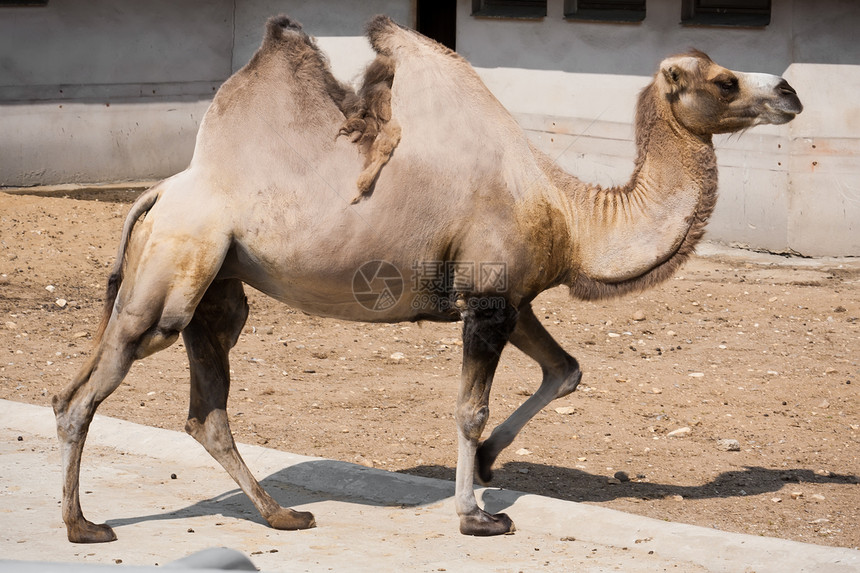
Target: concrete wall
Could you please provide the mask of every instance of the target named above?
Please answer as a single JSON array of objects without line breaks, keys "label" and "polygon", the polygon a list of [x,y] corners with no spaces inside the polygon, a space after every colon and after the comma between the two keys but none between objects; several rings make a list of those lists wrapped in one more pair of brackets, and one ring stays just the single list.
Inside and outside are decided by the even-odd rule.
[{"label": "concrete wall", "polygon": [[0,185],[24,185],[160,178],[187,166],[199,122],[216,88],[230,73],[232,3],[224,1],[188,0],[181,2],[158,0],[143,2],[99,0],[65,0],[42,7],[0,8]]},{"label": "concrete wall", "polygon": [[411,2],[379,0],[344,2],[248,0],[56,0],[43,7],[0,8],[0,186],[22,186],[67,183],[89,183],[160,179],[184,169],[190,160],[199,123],[219,85],[233,72],[246,63],[260,43],[265,21],[270,16],[284,11],[302,22],[311,33],[321,35],[320,44],[335,55],[335,71],[343,77],[353,77],[372,56],[363,34],[364,23],[373,15],[384,12],[401,21],[413,21]]},{"label": "concrete wall", "polygon": [[[484,19],[471,16],[472,0],[458,0],[457,47],[540,147],[581,178],[607,184],[623,183],[629,177],[634,152],[631,125],[636,94],[648,81],[661,57],[695,46],[730,68],[784,75],[797,90],[807,109],[791,125],[759,127],[742,135],[716,139],[721,174],[720,201],[709,228],[710,238],[776,251],[794,251],[810,255],[860,255],[860,44],[854,36],[860,27],[860,13],[855,2],[844,0],[773,0],[771,25],[759,30],[680,26],[680,0],[648,0],[646,20],[637,24],[588,23],[563,19],[563,0],[548,0],[547,17],[535,21]],[[62,0],[41,8],[0,8],[0,186],[101,182],[162,178],[185,168],[191,156],[196,130],[217,86],[248,60],[260,42],[263,22],[271,15],[284,11],[303,23],[330,55],[334,71],[342,80],[355,77],[373,54],[362,35],[364,23],[375,13],[386,13],[407,26],[415,22],[414,0],[182,0]]]}]

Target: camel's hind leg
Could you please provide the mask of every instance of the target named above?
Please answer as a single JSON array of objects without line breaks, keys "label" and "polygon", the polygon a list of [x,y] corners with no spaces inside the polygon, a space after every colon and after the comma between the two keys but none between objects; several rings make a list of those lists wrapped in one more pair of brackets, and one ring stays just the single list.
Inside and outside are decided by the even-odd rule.
[{"label": "camel's hind leg", "polygon": [[191,321],[182,333],[190,363],[191,375],[191,397],[186,431],[204,446],[209,453],[222,465],[250,499],[267,522],[276,529],[306,529],[315,525],[312,514],[283,508],[265,492],[251,473],[238,452],[229,427],[226,409],[229,386],[229,373],[228,352],[235,344],[248,315],[248,308],[242,284],[238,279],[215,281],[209,288],[197,308]]},{"label": "camel's hind leg", "polygon": [[560,347],[535,316],[532,309],[528,306],[520,310],[516,327],[510,338],[510,342],[540,364],[543,372],[543,378],[539,389],[502,423],[494,429],[489,438],[480,445],[477,451],[477,477],[483,483],[489,483],[492,478],[492,465],[501,451],[511,444],[516,436],[530,419],[552,401],[573,392],[579,383],[582,375],[577,361]]},{"label": "camel's hind leg", "polygon": [[182,236],[162,236],[157,239],[145,232],[134,237],[126,272],[127,278],[121,286],[105,329],[89,361],[70,384],[53,398],[63,466],[63,492],[62,511],[69,540],[73,542],[102,542],[116,539],[113,529],[106,525],[97,525],[85,519],[80,506],[79,485],[81,456],[89,427],[98,405],[116,389],[125,377],[132,363],[168,346],[178,338],[180,332],[191,319],[197,302],[219,269],[229,239],[205,241],[206,237],[199,237],[201,242],[191,241]]},{"label": "camel's hind leg", "polygon": [[90,423],[97,407],[119,384],[125,376],[132,362],[129,353],[113,347],[107,348],[101,344],[93,356],[68,387],[52,399],[57,422],[57,430],[60,443],[64,476],[63,485],[62,513],[69,541],[81,543],[114,541],[117,537],[107,524],[97,525],[85,519],[81,509],[79,493],[80,465],[83,448]]},{"label": "camel's hind leg", "polygon": [[165,322],[156,310],[161,306],[154,303],[154,309],[141,312],[121,312],[113,316],[92,357],[71,383],[53,398],[53,406],[57,421],[57,430],[60,443],[64,476],[62,511],[69,540],[73,542],[102,542],[117,539],[110,526],[93,524],[84,518],[80,505],[79,484],[81,456],[89,427],[98,405],[118,387],[128,372],[133,362],[168,346],[177,339],[181,327],[174,323],[175,315]]}]

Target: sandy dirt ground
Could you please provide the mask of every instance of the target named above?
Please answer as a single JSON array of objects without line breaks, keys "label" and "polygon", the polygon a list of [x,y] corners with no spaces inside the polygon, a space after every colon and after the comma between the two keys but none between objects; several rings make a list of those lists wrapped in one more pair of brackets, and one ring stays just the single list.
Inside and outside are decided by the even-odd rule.
[{"label": "sandy dirt ground", "polygon": [[[779,266],[752,257],[696,257],[659,289],[599,304],[574,301],[562,287],[542,294],[533,305],[541,320],[564,347],[580,360],[585,374],[579,389],[541,412],[498,459],[493,485],[723,530],[853,548],[860,548],[860,365],[860,262],[842,261],[812,265],[784,258]],[[460,324],[362,324],[312,317],[276,302],[248,288],[251,316],[231,358],[233,381],[229,408],[236,440],[418,475],[454,479],[456,435],[453,413],[461,357]],[[0,398],[47,405],[90,355],[103,299],[104,286],[126,212],[138,192],[119,190],[0,193]],[[135,365],[123,385],[99,408],[100,413],[158,427],[182,429],[187,411],[187,360],[181,342]],[[540,368],[511,347],[503,355],[491,397],[491,428],[511,412],[539,385]]]}]

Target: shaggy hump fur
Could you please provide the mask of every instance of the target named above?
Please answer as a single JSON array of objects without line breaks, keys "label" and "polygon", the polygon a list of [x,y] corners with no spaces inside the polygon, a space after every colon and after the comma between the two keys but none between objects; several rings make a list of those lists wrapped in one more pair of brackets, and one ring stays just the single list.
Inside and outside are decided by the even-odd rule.
[{"label": "shaggy hump fur", "polygon": [[365,158],[365,165],[357,181],[358,193],[351,202],[355,203],[370,192],[383,166],[387,163],[400,140],[401,128],[396,119],[392,117],[391,100],[391,90],[395,74],[394,60],[380,53],[365,71],[362,85],[358,92],[356,104],[345,113],[346,119],[339,133],[347,136],[358,145]]},{"label": "shaggy hump fur", "polygon": [[394,57],[400,41],[417,42],[431,47],[436,51],[461,61],[466,62],[459,54],[447,47],[423,35],[412,29],[399,25],[388,17],[383,15],[378,15],[369,22],[366,28],[366,33],[373,48],[378,54]]},{"label": "shaggy hump fur", "polygon": [[391,32],[402,28],[388,17],[383,15],[378,15],[369,21],[366,27],[366,33],[371,44],[374,50],[378,53],[387,55],[391,55],[389,50],[382,41]]},{"label": "shaggy hump fur", "polygon": [[299,32],[303,31],[300,23],[292,19],[286,15],[282,14],[270,18],[267,22],[266,27],[266,31],[267,37],[275,37],[280,34],[285,30],[289,29]]},{"label": "shaggy hump fur", "polygon": [[259,59],[274,56],[281,56],[289,63],[294,75],[293,84],[320,87],[345,115],[353,113],[357,103],[357,96],[352,88],[336,79],[331,72],[329,60],[317,45],[314,39],[303,31],[301,24],[285,15],[279,15],[268,19],[266,26],[266,33],[260,49],[249,63],[249,67],[254,67]]},{"label": "shaggy hump fur", "polygon": [[[366,70],[358,92],[333,77],[328,60],[312,38],[303,31],[301,24],[285,15],[279,15],[269,19],[266,26],[266,33],[261,49],[249,65],[253,66],[256,59],[264,54],[278,53],[288,60],[293,71],[295,84],[310,86],[322,84],[322,88],[344,115],[344,122],[337,135],[344,135],[357,145],[366,161],[356,183],[358,193],[353,200],[353,204],[369,194],[383,166],[387,163],[400,140],[401,131],[398,122],[392,117],[391,102],[391,91],[395,70],[393,60],[381,52]],[[398,26],[383,16],[376,19],[383,26]]]}]

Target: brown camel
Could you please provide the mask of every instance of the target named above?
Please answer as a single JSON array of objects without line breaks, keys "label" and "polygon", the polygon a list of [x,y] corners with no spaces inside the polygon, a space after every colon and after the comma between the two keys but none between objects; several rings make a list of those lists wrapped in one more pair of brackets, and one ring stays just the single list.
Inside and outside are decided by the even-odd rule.
[{"label": "brown camel", "polygon": [[[456,416],[459,446],[456,474],[456,508],[462,534],[497,535],[515,530],[508,515],[483,512],[473,495],[473,476],[488,482],[494,460],[530,418],[550,401],[574,391],[581,377],[579,365],[543,328],[529,305],[542,290],[566,284],[575,298],[598,299],[635,291],[665,280],[691,253],[716,202],[717,174],[711,135],[789,121],[803,108],[793,89],[780,77],[729,71],[698,51],[665,59],[639,98],[636,119],[637,158],[630,183],[607,190],[565,174],[531,144],[517,124],[459,55],[381,16],[369,24],[369,38],[379,57],[357,94],[334,79],[324,57],[299,25],[282,16],[269,21],[263,44],[251,61],[222,86],[202,122],[190,167],[147,191],[128,213],[108,290],[104,318],[93,355],[67,388],[54,398],[64,475],[62,512],[71,542],[96,542],[116,539],[112,528],[85,520],[79,498],[80,461],[87,430],[98,405],[120,384],[133,362],[168,346],[182,334],[190,361],[191,391],[187,430],[223,465],[274,529],[313,528],[313,515],[282,507],[260,487],[237,452],[228,424],[229,354],[248,316],[243,282],[305,312],[355,321],[463,321],[463,362]],[[481,444],[491,384],[500,354],[508,341],[535,360],[544,372],[540,388]]]}]

